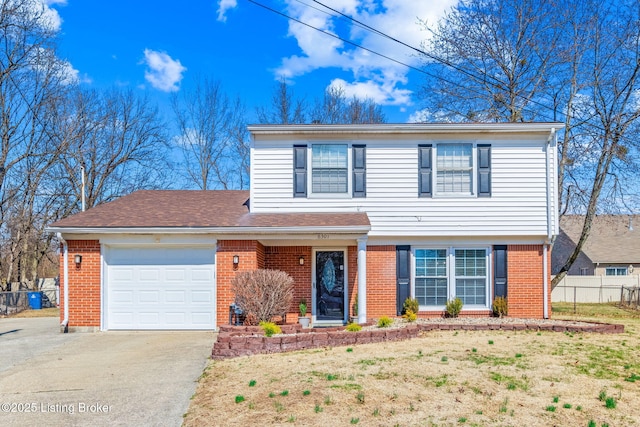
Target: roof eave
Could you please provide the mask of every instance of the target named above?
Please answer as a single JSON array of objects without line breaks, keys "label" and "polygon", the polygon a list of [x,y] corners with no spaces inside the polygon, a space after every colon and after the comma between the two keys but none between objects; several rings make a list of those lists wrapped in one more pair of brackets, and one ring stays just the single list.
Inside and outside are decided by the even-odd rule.
[{"label": "roof eave", "polygon": [[44,230],[49,233],[76,234],[218,234],[222,235],[229,234],[271,234],[275,233],[298,234],[321,233],[343,234],[352,233],[368,233],[371,229],[371,225],[358,225],[356,226],[320,226],[298,227],[293,226],[281,227],[49,227]]},{"label": "roof eave", "polygon": [[439,123],[415,124],[350,125],[248,125],[248,130],[255,135],[300,134],[332,134],[349,133],[372,134],[391,134],[395,133],[412,134],[439,133],[445,131],[449,133],[481,133],[486,132],[499,133],[549,132],[564,128],[564,124],[557,122],[546,122],[542,123]]}]

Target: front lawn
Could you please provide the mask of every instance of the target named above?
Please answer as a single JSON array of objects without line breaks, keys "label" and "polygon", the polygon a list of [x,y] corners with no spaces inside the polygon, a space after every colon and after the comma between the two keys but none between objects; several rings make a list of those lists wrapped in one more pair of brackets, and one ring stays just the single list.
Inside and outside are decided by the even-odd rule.
[{"label": "front lawn", "polygon": [[640,418],[640,337],[638,333],[640,322],[637,313],[620,310],[613,306],[581,307],[578,316],[554,304],[554,318],[591,319],[602,322],[625,323],[625,333],[616,335],[517,331],[434,331],[414,340],[309,350],[296,352],[254,356],[210,362],[204,372],[185,419],[185,426],[219,425],[222,419],[225,425],[291,425],[320,426],[354,425],[375,426],[481,426],[508,425],[635,426]]}]

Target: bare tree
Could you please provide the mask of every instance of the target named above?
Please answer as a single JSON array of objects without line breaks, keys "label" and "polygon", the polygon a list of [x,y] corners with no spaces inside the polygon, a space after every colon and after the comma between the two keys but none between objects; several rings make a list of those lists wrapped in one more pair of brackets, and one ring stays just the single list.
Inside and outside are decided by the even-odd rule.
[{"label": "bare tree", "polygon": [[306,112],[307,108],[305,100],[297,97],[284,78],[281,78],[278,82],[273,91],[271,101],[269,108],[261,107],[257,108],[258,122],[266,124],[303,124],[306,120]]},{"label": "bare tree", "polygon": [[322,97],[316,100],[311,116],[314,123],[329,124],[361,124],[382,123],[386,122],[382,108],[370,99],[361,99],[356,97],[348,98],[345,94],[344,88],[340,87],[331,86],[325,90]]},{"label": "bare tree", "polygon": [[382,108],[372,100],[367,98],[363,99],[356,97],[348,98],[343,87],[329,86],[320,97],[313,102],[312,107],[302,98],[297,97],[285,80],[281,79],[274,89],[270,106],[266,108],[262,107],[257,109],[258,118],[261,123],[272,124],[302,124],[307,123],[307,119],[316,124],[355,124],[382,123],[386,121]]},{"label": "bare tree", "polygon": [[478,121],[501,121],[560,120],[565,123],[564,135],[559,142],[561,188],[558,197],[561,211],[585,212],[585,222],[582,235],[573,253],[554,279],[553,286],[565,275],[588,237],[593,217],[598,211],[604,196],[619,194],[620,180],[629,168],[630,153],[638,152],[634,137],[638,124],[638,69],[640,62],[640,34],[637,5],[629,0],[610,5],[599,1],[565,0],[544,1],[526,0],[465,0],[450,12],[432,31],[426,66],[432,77],[427,79],[423,96],[435,119]]},{"label": "bare tree", "polygon": [[177,140],[184,159],[184,170],[190,183],[203,190],[219,188],[226,189],[242,186],[246,181],[244,177],[244,167],[235,154],[240,153],[244,156],[242,160],[247,161],[246,154],[247,138],[238,131],[244,127],[244,107],[239,98],[231,99],[223,90],[220,83],[206,78],[197,81],[193,91],[185,91],[172,97],[172,105],[180,135]]},{"label": "bare tree", "polygon": [[78,209],[81,198],[81,168],[84,168],[86,181],[86,204],[87,208],[112,200],[139,189],[157,188],[165,182],[167,164],[165,160],[167,156],[167,137],[155,106],[151,105],[148,99],[134,95],[131,91],[112,90],[107,92],[87,91],[78,90],[69,101],[64,117],[60,117],[57,137],[66,141],[68,148],[61,157],[61,168],[59,176],[66,188],[74,193],[72,204],[68,205],[65,214]]},{"label": "bare tree", "polygon": [[40,189],[45,175],[65,147],[50,133],[56,117],[55,112],[74,78],[67,63],[59,59],[56,54],[56,29],[40,0],[7,0],[0,2],[0,226],[2,241],[1,267],[6,281],[27,280],[29,271],[33,274],[34,251],[42,229],[45,209],[40,197]]}]

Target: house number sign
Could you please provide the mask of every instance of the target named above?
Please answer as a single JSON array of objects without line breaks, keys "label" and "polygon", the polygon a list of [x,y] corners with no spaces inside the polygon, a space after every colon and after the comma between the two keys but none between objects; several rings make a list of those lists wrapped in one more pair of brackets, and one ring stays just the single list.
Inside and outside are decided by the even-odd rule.
[{"label": "house number sign", "polygon": [[325,233],[321,233],[317,235],[317,239],[322,240],[326,239],[330,239],[330,235]]}]

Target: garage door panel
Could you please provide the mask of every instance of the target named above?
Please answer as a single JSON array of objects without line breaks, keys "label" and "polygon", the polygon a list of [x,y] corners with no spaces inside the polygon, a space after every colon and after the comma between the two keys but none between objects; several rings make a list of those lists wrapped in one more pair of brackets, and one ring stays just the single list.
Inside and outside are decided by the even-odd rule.
[{"label": "garage door panel", "polygon": [[177,291],[166,291],[165,294],[165,301],[169,304],[173,304],[177,303],[184,304],[186,301],[186,293],[185,289],[180,291],[176,290]]},{"label": "garage door panel", "polygon": [[208,291],[195,291],[195,290],[191,292],[191,302],[194,303],[204,303],[208,304],[213,302],[213,297],[212,292]]},{"label": "garage door panel", "polygon": [[157,305],[160,301],[159,292],[157,291],[150,290],[148,291],[140,291],[137,293],[138,297],[138,302],[142,304],[153,304]]},{"label": "garage door panel", "polygon": [[213,263],[216,248],[163,247],[151,248],[109,247],[105,259],[107,266],[106,291],[107,329],[213,329],[215,325],[215,267]]}]

